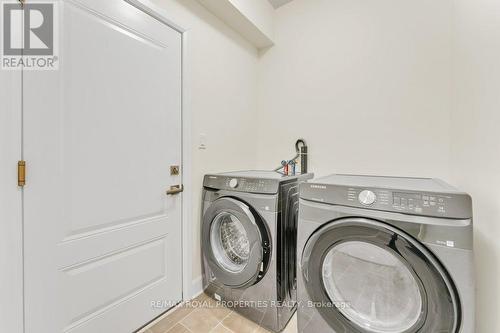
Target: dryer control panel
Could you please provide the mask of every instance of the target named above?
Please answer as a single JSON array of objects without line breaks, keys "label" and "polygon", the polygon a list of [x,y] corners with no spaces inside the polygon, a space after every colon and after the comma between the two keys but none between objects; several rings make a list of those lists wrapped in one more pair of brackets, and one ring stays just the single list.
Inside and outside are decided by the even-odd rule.
[{"label": "dryer control panel", "polygon": [[435,216],[433,215],[441,216],[446,214],[449,206],[453,206],[453,198],[451,195],[431,193],[396,192],[382,189],[368,189],[351,187],[346,189],[345,196],[348,202],[357,203],[364,207],[371,207],[386,210],[391,210],[404,213],[410,213]]},{"label": "dryer control panel", "polygon": [[434,217],[467,219],[472,217],[472,202],[470,196],[464,193],[457,193],[441,191],[413,191],[405,189],[393,189],[372,187],[350,186],[334,184],[305,183],[301,185],[301,198],[307,200],[338,205],[408,214]]},{"label": "dryer control panel", "polygon": [[442,215],[447,213],[447,208],[451,199],[453,199],[450,195],[431,193],[392,192],[388,190],[355,188],[346,188],[346,200],[353,203],[359,202],[363,207],[370,207],[406,213],[412,213],[426,215]]},{"label": "dryer control panel", "polygon": [[395,192],[392,196],[393,201],[392,204],[394,209],[404,211],[414,212],[420,214],[427,211],[432,211],[436,212],[440,214],[445,214],[447,210],[448,203],[453,197],[442,195],[438,195],[430,193],[423,194],[417,193],[402,193]]}]

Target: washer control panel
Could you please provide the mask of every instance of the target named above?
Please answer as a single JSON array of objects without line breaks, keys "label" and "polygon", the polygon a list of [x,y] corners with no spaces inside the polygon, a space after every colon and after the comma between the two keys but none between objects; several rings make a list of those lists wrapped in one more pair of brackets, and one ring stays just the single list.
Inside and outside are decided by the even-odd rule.
[{"label": "washer control panel", "polygon": [[238,191],[247,192],[265,193],[269,184],[268,180],[258,179],[234,178],[227,178],[225,181],[226,186],[233,189],[238,189]]},{"label": "washer control panel", "polygon": [[218,176],[206,176],[204,180],[204,186],[215,189],[224,190],[237,191],[241,192],[254,193],[273,194],[278,192],[279,186],[279,181],[271,179],[243,178],[236,177]]}]

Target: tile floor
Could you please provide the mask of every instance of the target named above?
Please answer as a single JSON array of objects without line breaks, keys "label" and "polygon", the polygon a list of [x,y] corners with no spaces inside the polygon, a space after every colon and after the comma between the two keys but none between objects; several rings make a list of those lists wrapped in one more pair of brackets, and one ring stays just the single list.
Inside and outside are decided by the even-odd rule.
[{"label": "tile floor", "polygon": [[[270,332],[228,308],[223,307],[206,295],[202,294],[196,298],[194,302],[181,306],[169,313],[162,319],[153,326],[140,332],[142,333],[240,333],[265,333]],[[294,316],[283,333],[297,333],[296,316]],[[208,304],[211,306],[195,306],[198,304]]]}]

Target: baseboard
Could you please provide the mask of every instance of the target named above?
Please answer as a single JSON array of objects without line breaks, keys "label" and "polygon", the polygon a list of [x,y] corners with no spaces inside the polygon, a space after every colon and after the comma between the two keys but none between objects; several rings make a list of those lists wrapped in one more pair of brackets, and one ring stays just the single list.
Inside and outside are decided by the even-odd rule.
[{"label": "baseboard", "polygon": [[202,276],[200,276],[192,280],[191,295],[190,299],[192,299],[200,295],[203,291],[203,283]]}]

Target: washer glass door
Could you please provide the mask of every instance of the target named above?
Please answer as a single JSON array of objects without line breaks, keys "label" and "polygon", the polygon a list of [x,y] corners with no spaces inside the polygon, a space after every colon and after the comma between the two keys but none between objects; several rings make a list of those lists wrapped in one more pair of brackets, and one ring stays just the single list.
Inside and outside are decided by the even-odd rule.
[{"label": "washer glass door", "polygon": [[211,235],[211,242],[216,259],[219,264],[220,265],[229,271],[236,273],[242,272],[248,262],[250,253],[250,244],[248,236],[242,223],[234,214],[227,212],[221,212],[213,220],[210,233]]},{"label": "washer glass door", "polygon": [[233,288],[242,288],[253,284],[260,280],[265,272],[270,254],[269,245],[269,235],[260,216],[242,201],[228,197],[223,197],[214,201],[208,208],[203,216],[202,237],[203,252],[213,274],[220,283]]},{"label": "washer glass door", "polygon": [[422,306],[422,299],[419,287],[414,277],[406,266],[390,252],[378,246],[366,242],[350,241],[335,246],[328,251],[323,262],[322,271],[322,276],[325,289],[330,299],[348,305],[339,309],[342,314],[357,325],[373,332],[393,333],[404,332],[414,326],[420,318]]}]

